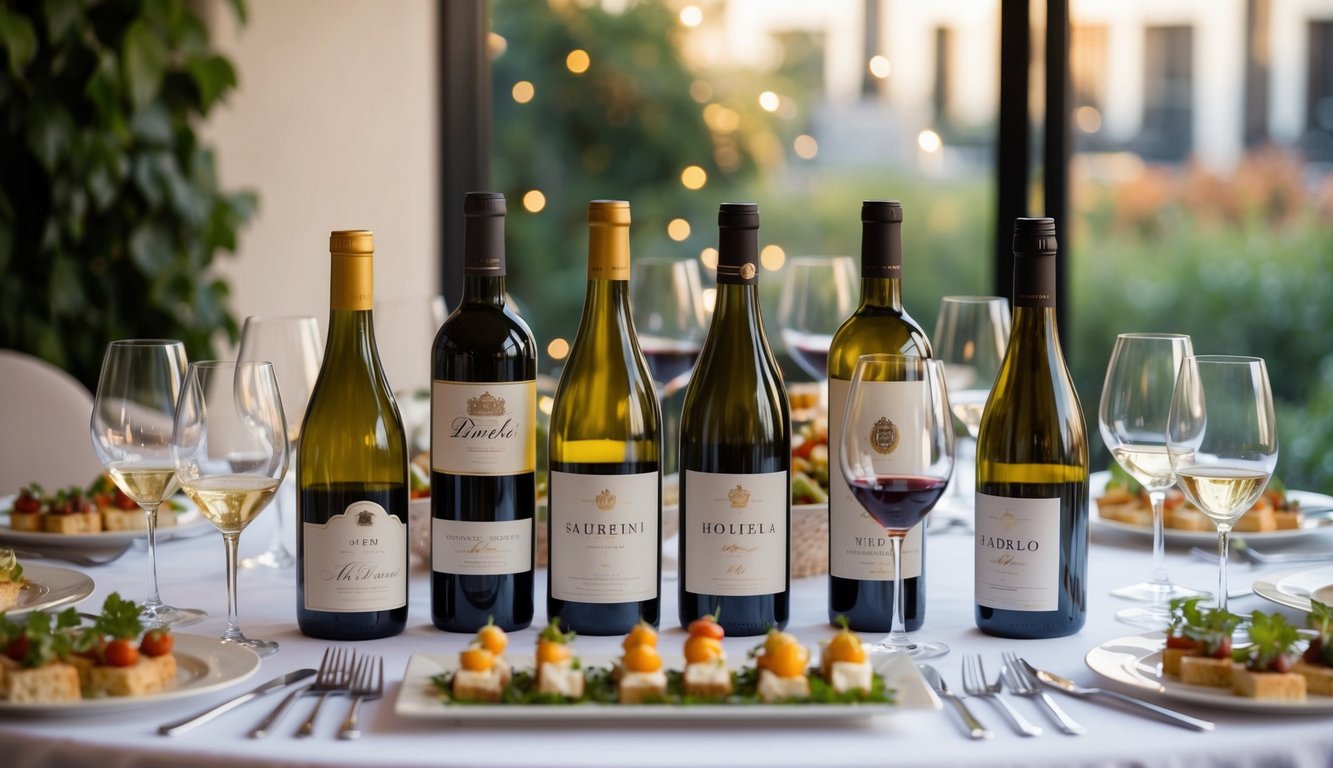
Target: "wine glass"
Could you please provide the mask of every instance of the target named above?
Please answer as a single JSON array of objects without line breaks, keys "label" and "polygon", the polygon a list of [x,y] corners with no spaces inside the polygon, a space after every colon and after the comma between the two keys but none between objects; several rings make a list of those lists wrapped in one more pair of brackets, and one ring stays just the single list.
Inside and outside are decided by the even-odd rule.
[{"label": "wine glass", "polygon": [[850,385],[842,423],[839,467],[854,496],[891,539],[894,565],[893,615],[890,634],[871,649],[876,652],[900,652],[920,659],[946,654],[949,648],[943,643],[915,640],[906,633],[903,615],[902,543],[909,530],[924,519],[948,486],[954,463],[954,434],[942,364],[937,360],[894,354],[874,354],[859,357]]},{"label": "wine glass", "polygon": [[[294,464],[305,409],[317,378],[323,354],[323,341],[315,318],[308,316],[251,316],[246,318],[242,329],[238,360],[272,362],[283,402],[291,460],[288,465]],[[296,560],[284,545],[284,533],[289,527],[283,491],[290,473],[284,477],[274,504],[277,518],[268,548],[257,556],[243,559],[240,563],[241,568],[264,567],[283,570],[294,566]]]},{"label": "wine glass", "polygon": [[[946,296],[942,300],[933,335],[934,357],[944,363],[951,412],[964,426],[974,448],[983,411],[1006,351],[1010,331],[1011,313],[1007,299],[999,296]],[[960,514],[968,504],[964,497],[963,482],[956,482],[945,506]],[[965,529],[972,527],[962,516],[952,519],[953,524]],[[960,474],[974,477],[974,472]]]},{"label": "wine glass", "polygon": [[136,502],[145,513],[150,571],[149,594],[141,607],[140,619],[146,627],[183,626],[202,620],[207,614],[202,610],[176,608],[161,602],[158,588],[156,546],[157,517],[160,506],[179,489],[171,457],[171,438],[178,399],[187,365],[184,344],[175,340],[137,339],[111,342],[105,351],[90,426],[92,444],[101,462],[119,489]]},{"label": "wine glass", "polygon": [[243,529],[264,509],[275,494],[288,468],[289,445],[284,414],[273,365],[268,362],[244,361],[205,361],[190,364],[180,399],[170,450],[179,483],[203,515],[222,533],[226,555],[228,598],[228,622],[220,640],[249,648],[264,657],[277,651],[277,642],[246,638],[239,626],[236,583],[238,539]]},{"label": "wine glass", "polygon": [[826,382],[829,348],[834,334],[856,307],[859,296],[854,260],[845,256],[830,257],[812,256],[794,258],[788,264],[779,304],[778,317],[784,345],[794,362],[817,382]]},{"label": "wine glass", "polygon": [[1227,610],[1227,562],[1229,535],[1236,520],[1260,498],[1273,472],[1278,455],[1277,429],[1271,388],[1264,360],[1256,357],[1211,355],[1185,357],[1177,378],[1169,414],[1166,446],[1172,468],[1186,497],[1218,527],[1219,576],[1216,604],[1220,610]]},{"label": "wine glass", "polygon": [[1169,627],[1171,620],[1169,600],[1199,593],[1172,583],[1166,572],[1164,539],[1164,504],[1166,493],[1176,482],[1166,447],[1167,420],[1178,372],[1184,359],[1193,354],[1190,336],[1180,334],[1126,333],[1118,336],[1109,362],[1099,408],[1100,430],[1105,444],[1121,467],[1143,486],[1149,496],[1153,519],[1153,555],[1150,581],[1112,590],[1112,595],[1147,602],[1148,606],[1128,608],[1117,612],[1117,618],[1127,623],[1158,629]]}]

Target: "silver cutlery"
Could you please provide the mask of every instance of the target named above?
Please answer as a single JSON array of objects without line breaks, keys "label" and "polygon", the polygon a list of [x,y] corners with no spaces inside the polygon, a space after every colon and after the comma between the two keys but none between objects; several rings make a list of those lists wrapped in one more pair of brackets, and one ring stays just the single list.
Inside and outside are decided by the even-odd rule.
[{"label": "silver cutlery", "polygon": [[291,692],[259,723],[248,734],[250,738],[262,738],[267,736],[290,708],[296,700],[306,695],[331,690],[318,687],[321,677],[329,679],[343,662],[343,650],[331,647],[326,649],[322,658],[315,682],[299,687]]},{"label": "silver cutlery", "polygon": [[[1233,552],[1240,558],[1262,565],[1273,565],[1295,563],[1333,561],[1333,551],[1317,552],[1297,552],[1263,553],[1243,544],[1237,539],[1232,539]],[[1190,551],[1193,556],[1199,559],[1215,563],[1218,559],[1217,552],[1194,546]]]},{"label": "silver cutlery", "polygon": [[1041,687],[1037,680],[1012,652],[1004,652],[1001,676],[1004,682],[1015,695],[1032,698],[1042,703],[1048,713],[1062,732],[1071,735],[1081,735],[1086,733],[1086,729],[1067,715]]},{"label": "silver cutlery", "polygon": [[331,660],[327,667],[322,664],[315,682],[307,692],[320,695],[310,714],[296,732],[296,736],[303,738],[313,735],[316,722],[323,704],[331,693],[346,693],[352,684],[354,664],[356,656],[355,651],[345,651],[341,648],[334,648]]},{"label": "silver cutlery", "polygon": [[982,660],[979,654],[967,654],[962,657],[962,670],[964,691],[971,696],[984,699],[992,703],[1003,712],[1018,733],[1027,737],[1034,737],[1042,734],[1042,729],[1029,721],[1003,699],[1000,695],[1001,689],[1001,678],[997,677],[994,684],[987,683]]},{"label": "silver cutlery", "polygon": [[1140,709],[1159,719],[1172,724],[1198,731],[1214,731],[1214,723],[1187,715],[1113,690],[1081,686],[1066,678],[1034,667],[1024,659],[1018,660],[1043,683],[1060,691],[1079,698],[1100,696]]},{"label": "silver cutlery", "polygon": [[158,730],[160,735],[168,736],[183,733],[212,720],[250,701],[315,675],[317,670],[310,668],[305,668],[281,675],[247,692],[234,697],[195,715],[160,726]]},{"label": "silver cutlery", "polygon": [[357,666],[349,692],[353,699],[349,712],[338,733],[340,739],[356,739],[361,735],[358,718],[361,702],[380,698],[383,693],[383,657],[376,657],[373,662],[371,656],[363,656]]},{"label": "silver cutlery", "polygon": [[971,739],[987,739],[992,737],[993,733],[980,722],[967,707],[962,697],[950,691],[937,669],[927,664],[916,665],[928,683],[940,697],[950,702],[958,713]]}]

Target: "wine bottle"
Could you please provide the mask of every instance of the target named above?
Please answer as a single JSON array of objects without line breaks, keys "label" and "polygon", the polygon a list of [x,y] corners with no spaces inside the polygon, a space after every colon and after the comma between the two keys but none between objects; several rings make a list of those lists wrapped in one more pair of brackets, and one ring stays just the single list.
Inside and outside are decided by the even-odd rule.
[{"label": "wine bottle", "polygon": [[380,363],[373,328],[373,234],[367,230],[333,231],[329,240],[332,266],[329,332],[323,362],[302,424],[298,466],[297,613],[299,629],[308,636],[339,640],[363,640],[399,634],[405,626],[408,609],[408,474],[405,433],[395,400]]},{"label": "wine bottle", "polygon": [[[858,356],[880,352],[931,357],[929,338],[903,307],[901,278],[902,264],[901,227],[903,211],[899,201],[866,201],[862,203],[861,290],[859,305],[834,334],[829,350],[828,373],[829,398],[828,425],[829,467],[838,468],[842,415]],[[837,471],[832,471],[829,498],[829,621],[835,624],[841,615],[855,631],[889,632],[892,626],[893,576],[892,548],[882,526],[868,515]],[[912,527],[903,543],[904,619],[908,631],[919,630],[925,615],[925,523]],[[890,398],[894,388],[920,387],[921,382],[894,382],[881,387]]]},{"label": "wine bottle", "polygon": [[593,635],[625,634],[641,621],[657,626],[660,614],[661,486],[662,425],[659,405],[646,360],[635,335],[629,301],[630,255],[629,240],[630,206],[624,201],[593,201],[589,208],[588,278],[583,312],[573,346],[561,376],[553,404],[549,442],[549,566],[548,615],[566,629]]},{"label": "wine bottle", "polygon": [[679,616],[682,627],[705,615],[715,614],[728,635],[755,635],[786,626],[790,605],[791,428],[790,408],[780,371],[769,348],[761,316],[758,289],[758,207],[748,202],[721,205],[716,302],[710,326],[682,407],[680,446],[680,485]]},{"label": "wine bottle", "polygon": [[1088,550],[1089,457],[1084,415],[1062,354],[1056,320],[1056,237],[1054,220],[1018,218],[1014,230],[1014,312],[1010,340],[995,383],[983,413],[977,442],[975,585],[975,621],[986,634],[1017,638],[1062,637],[1076,632],[1085,624]]},{"label": "wine bottle", "polygon": [[432,622],[442,630],[472,633],[490,621],[507,631],[528,627],[534,614],[535,479],[536,459],[536,344],[526,323],[506,303],[504,233],[506,205],[502,194],[475,192],[465,195],[464,291],[459,305],[440,327],[432,349],[431,436],[432,527],[431,544]]}]

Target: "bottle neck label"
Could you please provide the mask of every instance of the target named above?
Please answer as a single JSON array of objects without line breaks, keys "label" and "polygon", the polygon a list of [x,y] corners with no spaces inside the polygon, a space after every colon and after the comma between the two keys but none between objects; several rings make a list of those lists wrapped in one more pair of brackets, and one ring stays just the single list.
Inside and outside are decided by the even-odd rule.
[{"label": "bottle neck label", "polygon": [[1054,253],[1028,253],[1014,255],[1014,294],[1013,307],[1018,308],[1056,308],[1056,258]]},{"label": "bottle neck label", "polygon": [[370,254],[352,255],[336,253],[331,255],[330,307],[332,311],[345,310],[360,311],[373,309],[373,259]]},{"label": "bottle neck label", "polygon": [[863,222],[861,261],[861,278],[887,278],[900,279],[902,267],[901,224],[896,222]]},{"label": "bottle neck label", "polygon": [[506,272],[504,241],[504,216],[468,216],[465,222],[463,271],[465,275],[482,276],[504,276]]},{"label": "bottle neck label", "polygon": [[718,284],[737,284],[752,285],[757,284],[758,266],[757,230],[752,228],[721,227],[719,231],[719,259],[716,272],[716,280]]}]

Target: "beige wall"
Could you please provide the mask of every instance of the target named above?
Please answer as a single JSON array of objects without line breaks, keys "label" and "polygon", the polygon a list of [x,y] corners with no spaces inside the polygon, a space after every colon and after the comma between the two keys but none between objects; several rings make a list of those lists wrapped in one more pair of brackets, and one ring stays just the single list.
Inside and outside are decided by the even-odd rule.
[{"label": "beige wall", "polygon": [[[252,187],[260,193],[260,211],[241,235],[238,258],[222,260],[221,270],[233,284],[232,308],[239,321],[249,314],[311,314],[326,332],[328,297],[327,235],[331,229],[368,228],[376,231],[376,298],[410,300],[425,304],[437,287],[438,200],[436,6],[432,0],[256,0],[248,4],[250,21],[239,29],[224,2],[209,0],[215,43],[234,61],[241,85],[213,115],[204,132],[217,149],[224,188]],[[377,332],[391,380],[396,378],[392,358],[426,366],[431,329],[424,323],[386,339],[391,329],[381,322]]]}]

